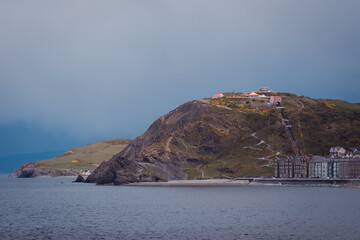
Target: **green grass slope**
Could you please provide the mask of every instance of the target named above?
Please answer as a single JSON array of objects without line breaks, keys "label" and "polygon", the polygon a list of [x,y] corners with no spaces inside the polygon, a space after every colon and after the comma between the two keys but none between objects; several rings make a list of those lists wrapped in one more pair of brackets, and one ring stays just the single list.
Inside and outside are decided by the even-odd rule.
[{"label": "green grass slope", "polygon": [[57,170],[63,170],[70,169],[73,171],[77,172],[83,169],[92,170],[99,166],[101,162],[109,160],[112,156],[121,151],[131,142],[131,140],[115,139],[110,140],[105,140],[86,145],[81,147],[70,150],[54,158],[39,161],[35,162],[39,168],[43,168]]}]

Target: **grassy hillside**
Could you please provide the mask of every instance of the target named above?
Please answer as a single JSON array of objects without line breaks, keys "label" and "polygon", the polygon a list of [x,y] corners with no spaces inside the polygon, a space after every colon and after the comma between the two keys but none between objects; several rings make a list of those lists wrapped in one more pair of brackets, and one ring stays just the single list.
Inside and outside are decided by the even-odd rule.
[{"label": "grassy hillside", "polygon": [[[350,103],[342,100],[330,99],[314,99],[303,96],[298,96],[288,93],[269,93],[266,95],[278,95],[282,97],[285,115],[289,119],[292,126],[292,131],[295,137],[297,143],[303,154],[316,154],[327,155],[330,147],[339,145],[347,148],[360,145],[360,105],[355,103]],[[266,99],[249,99],[241,98],[237,99],[233,98],[228,93],[228,98],[224,98],[219,100],[209,100],[213,103],[232,108],[233,110],[242,112],[246,114],[246,112],[253,112],[252,116],[255,121],[261,121],[261,109],[267,109],[264,103],[266,103]],[[269,131],[267,134],[271,134]]]},{"label": "grassy hillside", "polygon": [[[273,159],[278,155],[328,155],[331,146],[342,146],[346,148],[360,145],[360,105],[339,100],[321,99],[313,99],[288,93],[266,93],[264,97],[248,98],[242,93],[224,93],[225,97],[218,99],[209,98],[190,102],[184,104],[155,121],[144,134],[134,140],[126,150],[115,156],[107,162],[102,163],[89,177],[86,181],[104,184],[112,183],[119,184],[140,181],[152,181],[176,179],[232,178],[246,176],[273,176]],[[267,104],[271,95],[276,95],[282,97],[282,107]]]},{"label": "grassy hillside", "polygon": [[299,145],[302,150],[303,154],[316,154],[327,155],[331,146],[342,146],[346,148],[352,147],[360,145],[360,105],[346,102],[347,101],[328,99],[313,99],[306,97],[289,96],[284,98],[284,106],[289,119],[292,121],[293,131]]},{"label": "grassy hillside", "polygon": [[[260,98],[248,99],[250,98],[233,97],[229,94],[225,94],[226,98],[216,99],[204,99],[212,105],[217,107],[205,115],[203,121],[208,123],[209,135],[216,136],[220,138],[223,143],[222,150],[218,152],[216,150],[212,153],[206,152],[199,154],[199,150],[192,155],[201,160],[197,162],[187,162],[181,169],[187,171],[189,179],[204,178],[230,178],[242,176],[273,176],[272,160],[278,153],[287,154],[293,154],[292,150],[285,132],[280,123],[278,112],[274,106],[267,105],[268,100]],[[212,137],[202,137],[203,142],[199,143],[200,148],[211,147]],[[192,149],[190,146],[186,149]]]},{"label": "grassy hillside", "polygon": [[[266,98],[241,98],[241,93],[236,97],[228,93],[226,98],[216,99],[205,99],[211,104],[217,106],[217,114],[221,114],[222,122],[231,121],[237,121],[244,131],[237,132],[230,128],[220,128],[225,126],[221,123],[214,129],[225,138],[235,136],[233,144],[224,152],[210,156],[206,156],[195,153],[196,157],[204,160],[196,163],[189,162],[181,168],[189,173],[189,178],[251,176],[273,176],[272,161],[277,154],[290,155],[295,154],[285,130],[277,123],[281,122],[278,110],[273,106],[268,106]],[[267,95],[278,95],[282,97],[284,107],[283,111],[288,119],[298,147],[302,155],[311,154],[328,155],[330,147],[339,145],[347,148],[360,145],[360,105],[340,100],[324,99],[313,99],[288,93],[271,93]],[[209,129],[214,128],[214,124],[210,124]]]},{"label": "grassy hillside", "polygon": [[45,168],[49,169],[58,170],[70,169],[76,172],[84,169],[92,170],[99,166],[101,162],[109,160],[113,155],[123,150],[132,140],[115,139],[110,140],[106,140],[97,142],[84,146],[70,150],[54,158],[49,159],[35,162],[39,168]]}]

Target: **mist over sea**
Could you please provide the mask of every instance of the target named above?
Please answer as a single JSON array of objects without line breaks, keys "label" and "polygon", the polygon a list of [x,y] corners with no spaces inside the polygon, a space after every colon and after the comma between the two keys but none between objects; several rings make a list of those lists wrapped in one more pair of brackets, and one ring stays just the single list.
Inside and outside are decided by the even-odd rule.
[{"label": "mist over sea", "polygon": [[21,179],[11,178],[1,175],[0,180],[0,239],[223,239],[359,239],[360,233],[359,223],[360,217],[360,189],[354,189],[323,187],[247,186],[209,187],[155,187],[123,186],[97,186],[92,184],[72,183],[74,177]]}]

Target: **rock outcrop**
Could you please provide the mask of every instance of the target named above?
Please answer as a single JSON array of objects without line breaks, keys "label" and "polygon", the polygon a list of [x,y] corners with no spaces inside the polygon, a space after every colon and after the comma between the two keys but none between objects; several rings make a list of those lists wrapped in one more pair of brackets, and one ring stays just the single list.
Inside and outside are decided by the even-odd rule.
[{"label": "rock outcrop", "polygon": [[[209,110],[210,106],[206,104],[195,101],[183,105],[166,115],[156,120],[144,134],[137,138],[131,143],[121,152],[117,154],[106,163],[102,163],[87,179],[86,182],[93,182],[101,184],[121,184],[140,181],[155,181],[173,179],[186,179],[188,174],[184,171],[180,171],[180,167],[184,164],[186,160],[194,158],[191,154],[184,151],[176,151],[170,149],[174,144],[178,135],[187,135],[187,129],[183,127],[188,124],[197,125],[196,123],[190,123],[196,118],[204,114]],[[189,146],[183,146],[186,148]]]},{"label": "rock outcrop", "polygon": [[42,168],[41,165],[33,162],[30,163],[28,163],[24,164],[10,176],[14,177],[25,178],[29,178],[45,176],[55,177],[62,176],[75,176],[78,174],[69,170],[58,170],[54,169]]},{"label": "rock outcrop", "polygon": [[85,182],[85,180],[82,175],[79,174],[75,181],[72,181],[76,183],[81,183]]}]

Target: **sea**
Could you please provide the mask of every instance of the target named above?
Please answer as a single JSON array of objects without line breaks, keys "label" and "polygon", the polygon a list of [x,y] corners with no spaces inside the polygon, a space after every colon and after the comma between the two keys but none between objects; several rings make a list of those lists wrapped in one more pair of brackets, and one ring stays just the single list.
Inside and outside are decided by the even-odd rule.
[{"label": "sea", "polygon": [[93,184],[73,183],[74,177],[42,178],[23,179],[9,178],[5,175],[0,175],[0,239],[195,239],[328,239],[360,239],[360,189],[352,188],[285,186],[130,186],[98,186]]}]

